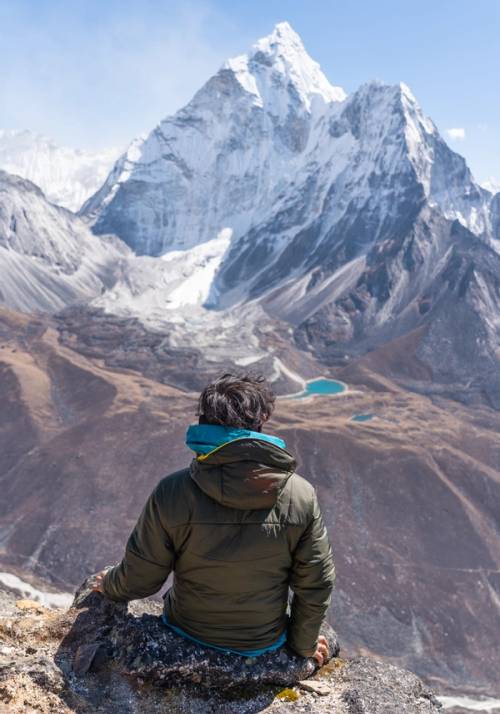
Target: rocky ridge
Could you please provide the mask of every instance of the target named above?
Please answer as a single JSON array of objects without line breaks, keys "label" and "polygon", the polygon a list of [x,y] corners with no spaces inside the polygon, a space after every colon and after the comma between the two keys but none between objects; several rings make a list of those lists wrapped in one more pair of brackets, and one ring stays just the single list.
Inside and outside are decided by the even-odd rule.
[{"label": "rocky ridge", "polygon": [[0,302],[5,306],[26,312],[44,312],[53,313],[77,302],[87,302],[99,295],[115,282],[115,273],[121,262],[130,251],[121,241],[113,237],[106,238],[93,235],[82,221],[70,211],[49,202],[39,187],[27,180],[0,170]]},{"label": "rocky ridge", "polygon": [[363,657],[350,660],[341,659],[335,635],[329,627],[326,632],[334,658],[318,671],[311,659],[299,657],[285,647],[274,653],[251,659],[232,656],[192,644],[163,627],[159,622],[160,605],[146,601],[132,604],[128,613],[126,605],[117,605],[90,591],[88,580],[77,594],[70,610],[48,610],[36,602],[23,600],[17,602],[17,609],[3,607],[0,617],[0,705],[10,712],[38,711],[44,713],[112,714],[168,711],[172,714],[216,714],[253,714],[259,712],[336,712],[340,714],[428,714],[440,711],[442,705],[415,675],[389,664]]}]

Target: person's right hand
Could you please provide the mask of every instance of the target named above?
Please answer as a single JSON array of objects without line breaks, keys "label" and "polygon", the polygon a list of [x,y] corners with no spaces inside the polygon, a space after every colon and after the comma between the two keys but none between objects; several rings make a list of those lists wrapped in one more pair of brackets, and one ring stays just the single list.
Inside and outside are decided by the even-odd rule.
[{"label": "person's right hand", "polygon": [[99,592],[102,594],[105,594],[103,582],[107,569],[104,569],[93,576],[94,580],[92,586],[92,591]]},{"label": "person's right hand", "polygon": [[318,662],[319,666],[322,666],[326,661],[329,655],[329,649],[327,639],[323,635],[319,635],[317,643],[316,651],[312,657]]}]

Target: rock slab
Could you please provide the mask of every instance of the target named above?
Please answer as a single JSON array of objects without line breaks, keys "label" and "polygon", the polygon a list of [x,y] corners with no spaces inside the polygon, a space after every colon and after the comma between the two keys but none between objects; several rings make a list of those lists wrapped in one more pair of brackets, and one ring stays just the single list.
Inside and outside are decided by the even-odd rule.
[{"label": "rock slab", "polygon": [[[96,665],[96,653],[101,653],[101,667],[105,652],[122,670],[124,674],[162,685],[195,684],[210,688],[230,689],[248,685],[272,684],[287,687],[311,676],[318,669],[314,659],[299,656],[285,645],[277,650],[257,657],[244,657],[202,646],[178,635],[164,625],[160,617],[161,609],[153,613],[136,614],[129,612],[126,605],[114,603],[98,593],[91,592],[92,579],[88,579],[77,592],[73,606],[80,611],[74,626],[71,639],[86,642],[75,651],[74,671],[83,673]],[[323,623],[322,632],[328,640],[331,657],[337,657],[340,649],[336,634],[328,623]]]},{"label": "rock slab", "polygon": [[0,602],[0,710],[14,714],[35,711],[45,714],[165,714],[243,714],[301,712],[316,714],[434,714],[442,708],[434,696],[414,674],[391,665],[364,657],[345,661],[338,657],[338,644],[332,630],[325,633],[336,656],[319,670],[310,659],[298,657],[285,648],[259,658],[244,658],[202,648],[179,637],[159,624],[159,604],[144,600],[127,606],[113,603],[90,589],[90,581],[86,581],[69,610],[25,609],[14,611]]}]

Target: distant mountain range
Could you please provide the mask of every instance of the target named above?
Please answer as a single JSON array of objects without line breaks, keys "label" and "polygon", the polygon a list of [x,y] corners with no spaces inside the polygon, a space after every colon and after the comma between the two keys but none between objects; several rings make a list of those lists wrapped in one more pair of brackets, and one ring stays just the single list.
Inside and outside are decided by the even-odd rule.
[{"label": "distant mountain range", "polygon": [[[417,330],[414,355],[432,370],[435,382],[472,385],[475,395],[500,408],[499,352],[500,348],[500,195],[476,184],[463,158],[448,147],[407,86],[369,82],[349,96],[339,87],[330,84],[288,23],[281,23],[246,54],[227,61],[182,110],[159,123],[147,136],[134,141],[114,165],[102,186],[81,207],[78,217],[65,217],[83,236],[88,225],[100,239],[81,243],[82,255],[109,249],[109,259],[95,258],[116,268],[102,285],[67,292],[65,299],[58,288],[62,276],[55,236],[44,256],[46,272],[39,276],[38,227],[55,217],[54,208],[35,215],[27,206],[31,235],[15,236],[18,223],[10,208],[6,177],[2,194],[6,228],[1,238],[0,268],[18,260],[14,250],[38,268],[30,272],[31,287],[24,306],[51,311],[86,300],[95,308],[121,317],[130,317],[168,333],[181,331],[184,344],[200,349],[200,325],[240,324],[242,311],[246,322],[280,321],[290,326],[295,343],[328,364],[340,364],[346,356],[359,355]],[[49,167],[39,174],[53,196],[57,192],[52,155],[61,159],[57,150],[45,155],[38,141],[33,143],[33,164]],[[76,170],[72,179],[67,169],[67,187],[76,186],[81,158],[64,158]],[[5,288],[2,301],[14,308],[24,305],[16,285],[16,298]],[[117,237],[131,248],[126,259],[116,262],[117,243],[108,236]],[[104,166],[102,158],[95,157],[95,181]],[[241,344],[237,329],[230,340]]]},{"label": "distant mountain range", "polygon": [[29,180],[39,186],[44,192],[48,200],[69,209],[76,211],[81,207],[82,203],[100,188],[121,151],[117,149],[111,149],[100,152],[88,152],[71,148],[58,146],[55,142],[44,136],[28,130],[12,130],[0,129],[0,169]]}]

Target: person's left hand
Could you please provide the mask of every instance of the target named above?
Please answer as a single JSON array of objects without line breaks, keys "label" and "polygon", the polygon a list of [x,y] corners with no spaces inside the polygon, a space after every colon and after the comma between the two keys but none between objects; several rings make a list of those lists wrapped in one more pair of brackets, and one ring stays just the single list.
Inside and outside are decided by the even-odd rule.
[{"label": "person's left hand", "polygon": [[106,574],[107,570],[103,570],[94,575],[94,582],[92,587],[92,591],[99,592],[105,594],[103,582],[105,573]]},{"label": "person's left hand", "polygon": [[328,642],[325,636],[319,634],[318,638],[316,651],[313,656],[315,660],[316,660],[320,667],[327,661],[329,654],[329,649]]}]

